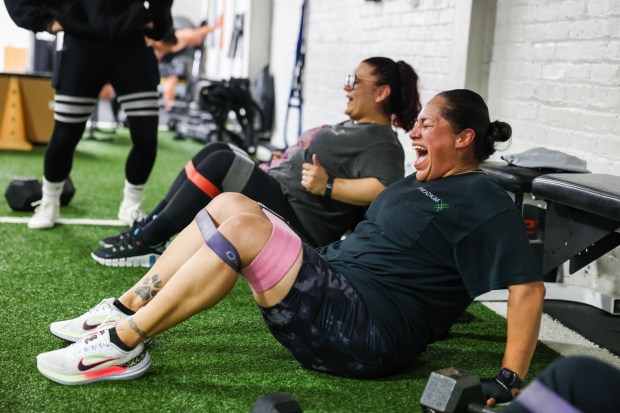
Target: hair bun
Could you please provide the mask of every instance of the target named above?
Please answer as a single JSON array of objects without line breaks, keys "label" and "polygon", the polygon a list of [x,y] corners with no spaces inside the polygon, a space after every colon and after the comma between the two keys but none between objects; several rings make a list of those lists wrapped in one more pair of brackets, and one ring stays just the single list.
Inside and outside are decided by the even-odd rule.
[{"label": "hair bun", "polygon": [[504,142],[508,141],[511,137],[512,133],[512,128],[508,123],[497,120],[491,122],[489,128],[489,132],[488,134],[492,141],[499,142]]}]

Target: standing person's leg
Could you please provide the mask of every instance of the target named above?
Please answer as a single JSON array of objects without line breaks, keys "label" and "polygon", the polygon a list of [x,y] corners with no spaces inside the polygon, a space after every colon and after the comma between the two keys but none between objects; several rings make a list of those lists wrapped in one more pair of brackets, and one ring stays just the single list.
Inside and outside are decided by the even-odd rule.
[{"label": "standing person's leg", "polygon": [[44,173],[42,189],[43,196],[40,204],[28,224],[29,228],[38,229],[53,227],[59,216],[60,198],[64,184],[71,171],[75,149],[81,138],[88,120],[97,101],[98,94],[105,81],[105,65],[97,63],[105,51],[96,45],[86,42],[78,41],[66,33],[62,50],[56,52],[54,68],[53,86],[56,90],[54,100],[54,129],[46,150],[44,161]]},{"label": "standing person's leg", "polygon": [[125,177],[124,196],[119,209],[118,218],[129,226],[136,220],[144,216],[141,205],[144,197],[145,185],[154,165],[157,151],[158,115],[158,101],[157,87],[159,80],[159,76],[156,59],[151,48],[146,47],[144,39],[139,36],[133,39],[128,39],[126,44],[115,50],[115,64],[111,71],[110,80],[117,93],[118,100],[127,115],[127,118],[133,146],[128,155],[125,167]]}]

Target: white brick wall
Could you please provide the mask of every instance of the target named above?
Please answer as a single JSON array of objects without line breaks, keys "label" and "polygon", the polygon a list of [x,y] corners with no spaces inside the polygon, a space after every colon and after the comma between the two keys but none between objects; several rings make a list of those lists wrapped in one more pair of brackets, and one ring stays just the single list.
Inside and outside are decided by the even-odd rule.
[{"label": "white brick wall", "polygon": [[586,160],[592,172],[620,175],[620,30],[620,2],[599,0],[562,0],[542,2],[531,0],[518,1],[499,0],[498,4],[493,61],[491,67],[489,104],[493,116],[513,124],[515,136],[511,151],[518,152],[529,147],[542,146],[567,152]]}]

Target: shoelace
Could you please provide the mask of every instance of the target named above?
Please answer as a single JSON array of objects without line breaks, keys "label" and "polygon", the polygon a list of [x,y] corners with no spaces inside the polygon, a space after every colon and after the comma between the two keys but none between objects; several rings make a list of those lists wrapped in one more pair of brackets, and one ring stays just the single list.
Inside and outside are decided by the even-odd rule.
[{"label": "shoelace", "polygon": [[131,233],[126,237],[120,240],[116,245],[112,246],[113,251],[123,251],[129,249],[133,249],[137,246],[142,244],[141,240],[138,238],[138,234]]},{"label": "shoelace", "polygon": [[97,328],[100,331],[108,330],[116,326],[119,323],[113,324],[115,323],[110,323],[108,322],[112,319],[117,318],[120,320],[120,316],[114,314],[110,314],[101,322]]},{"label": "shoelace", "polygon": [[101,350],[109,344],[104,340],[103,335],[103,330],[96,333],[84,338],[81,340],[74,343],[70,346],[74,354],[78,355],[88,353],[94,351]]}]

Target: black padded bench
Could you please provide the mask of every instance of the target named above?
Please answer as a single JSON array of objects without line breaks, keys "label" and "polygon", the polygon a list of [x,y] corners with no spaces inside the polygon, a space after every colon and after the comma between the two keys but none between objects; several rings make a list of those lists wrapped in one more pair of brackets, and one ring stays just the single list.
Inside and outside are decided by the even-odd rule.
[{"label": "black padded bench", "polygon": [[537,168],[525,168],[506,164],[505,162],[500,162],[486,161],[481,164],[481,168],[491,177],[500,183],[505,190],[514,194],[514,201],[519,208],[523,210],[524,195],[532,192],[532,181],[539,176],[560,171],[555,169]]},{"label": "black padded bench", "polygon": [[[514,201],[517,206],[521,211],[530,241],[530,243],[540,264],[542,265],[544,228],[545,224],[545,211],[543,207],[526,202],[525,196],[532,193],[532,183],[534,179],[547,174],[558,172],[556,169],[540,168],[527,168],[510,165],[504,162],[498,162],[486,161],[481,164],[481,168],[493,179],[497,181],[505,191],[512,193]],[[546,277],[553,277],[550,281],[555,281],[555,277],[551,274]],[[548,274],[551,270],[544,272]]]},{"label": "black padded bench", "polygon": [[[505,190],[513,194],[516,205],[521,209],[530,238],[530,242],[546,276],[545,281],[555,281],[556,268],[569,260],[569,272],[573,273],[595,260],[620,244],[620,233],[616,232],[620,225],[620,177],[608,175],[573,173],[559,173],[554,169],[537,169],[514,166],[501,162],[491,162],[487,161],[480,166],[491,178],[496,180]],[[589,288],[553,282],[546,282],[546,299],[578,302],[591,305],[613,314],[620,314],[620,298],[599,293]],[[478,301],[495,301],[507,299],[507,290],[496,290],[477,298]],[[524,199],[525,194],[531,194],[542,206],[529,205]]]},{"label": "black padded bench", "polygon": [[[543,272],[548,271],[569,260],[569,273],[577,271],[620,245],[620,205],[620,176],[600,174],[587,174],[560,173],[545,175],[535,178],[532,184],[532,195],[546,201],[543,265]],[[561,299],[581,302],[595,306],[615,315],[620,315],[620,297],[609,296],[587,288],[557,284],[555,289],[560,291],[547,292],[548,299]]]}]

